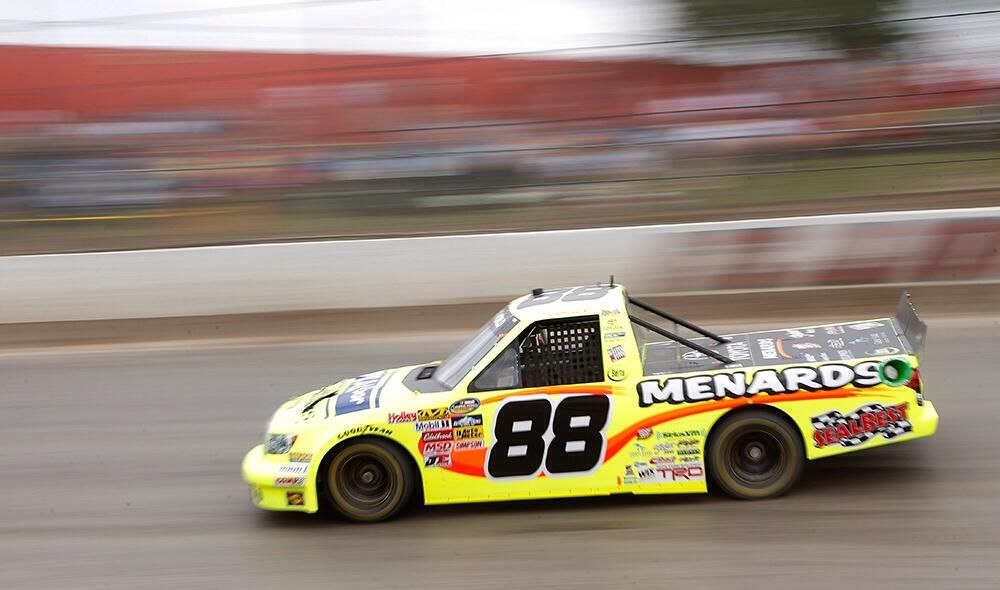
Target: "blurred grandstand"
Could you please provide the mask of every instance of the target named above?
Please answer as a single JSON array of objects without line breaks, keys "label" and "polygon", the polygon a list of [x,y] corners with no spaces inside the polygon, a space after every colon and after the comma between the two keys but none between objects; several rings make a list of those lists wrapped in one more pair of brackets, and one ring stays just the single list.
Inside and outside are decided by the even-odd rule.
[{"label": "blurred grandstand", "polygon": [[743,64],[643,57],[583,57],[526,53],[454,56],[372,55],[4,45],[0,53],[0,253],[165,246],[327,236],[388,235],[665,222],[770,215],[995,203],[1000,177],[1000,69],[938,57],[792,58]]}]

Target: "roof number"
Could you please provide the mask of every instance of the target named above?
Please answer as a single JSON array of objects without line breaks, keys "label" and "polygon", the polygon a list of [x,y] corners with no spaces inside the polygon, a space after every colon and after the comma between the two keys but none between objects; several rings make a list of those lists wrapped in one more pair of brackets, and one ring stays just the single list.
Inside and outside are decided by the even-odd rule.
[{"label": "roof number", "polygon": [[520,309],[557,302],[557,301],[574,302],[596,300],[602,298],[610,291],[611,287],[606,285],[594,285],[592,286],[582,286],[569,289],[565,288],[547,290],[540,296],[534,297],[530,297],[522,302],[517,308]]}]

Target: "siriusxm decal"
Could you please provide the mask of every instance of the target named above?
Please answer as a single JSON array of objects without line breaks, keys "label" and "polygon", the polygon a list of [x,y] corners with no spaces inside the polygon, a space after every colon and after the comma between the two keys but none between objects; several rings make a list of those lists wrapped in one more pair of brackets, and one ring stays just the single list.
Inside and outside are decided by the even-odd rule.
[{"label": "siriusxm decal", "polygon": [[387,371],[379,371],[359,376],[347,386],[345,390],[336,396],[335,413],[341,415],[369,409],[372,395],[377,393],[379,389],[377,385]]}]

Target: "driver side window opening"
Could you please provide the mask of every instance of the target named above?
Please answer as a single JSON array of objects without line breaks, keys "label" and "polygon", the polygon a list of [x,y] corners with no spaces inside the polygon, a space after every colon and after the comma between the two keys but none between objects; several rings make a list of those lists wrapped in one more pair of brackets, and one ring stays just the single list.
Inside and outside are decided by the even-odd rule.
[{"label": "driver side window opening", "polygon": [[536,322],[502,352],[470,385],[469,392],[599,382],[603,380],[599,319],[596,315]]}]

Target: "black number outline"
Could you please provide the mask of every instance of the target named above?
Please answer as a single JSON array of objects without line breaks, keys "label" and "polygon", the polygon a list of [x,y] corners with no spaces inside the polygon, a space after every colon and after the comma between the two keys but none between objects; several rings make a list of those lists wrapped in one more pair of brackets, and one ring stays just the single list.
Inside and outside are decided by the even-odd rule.
[{"label": "black number outline", "polygon": [[601,299],[611,291],[613,287],[606,285],[593,285],[570,288],[562,288],[545,290],[541,296],[530,296],[519,304],[517,308],[519,310],[539,305],[544,305],[561,301],[569,302],[590,301]]},{"label": "black number outline", "polygon": [[[600,452],[594,465],[589,470],[559,473],[549,473],[546,466],[552,441],[555,437],[553,426],[555,415],[559,407],[565,400],[580,397],[591,397],[591,394],[566,393],[568,394],[541,394],[511,397],[501,401],[493,415],[490,430],[492,439],[487,449],[487,453],[483,465],[483,471],[488,480],[500,482],[529,481],[536,479],[541,474],[553,479],[576,478],[592,475],[601,469],[605,463],[608,442],[608,432],[614,416],[614,401],[611,395],[599,394],[608,400],[608,411],[606,420],[598,431],[602,440]],[[497,445],[498,438],[496,433],[497,417],[506,405],[534,400],[547,400],[551,408],[545,430],[541,435],[544,445],[544,453],[538,466],[532,474],[513,476],[495,476],[490,473],[489,464],[494,449]]]}]

